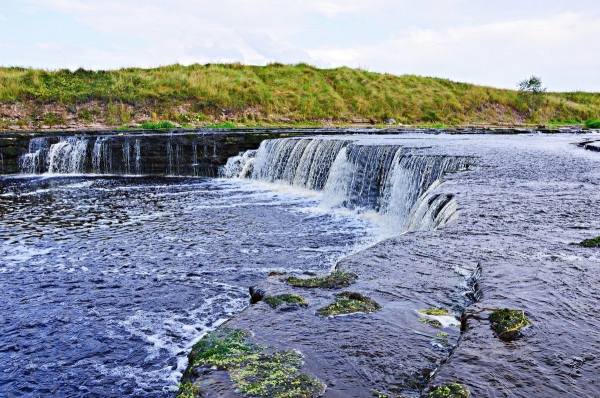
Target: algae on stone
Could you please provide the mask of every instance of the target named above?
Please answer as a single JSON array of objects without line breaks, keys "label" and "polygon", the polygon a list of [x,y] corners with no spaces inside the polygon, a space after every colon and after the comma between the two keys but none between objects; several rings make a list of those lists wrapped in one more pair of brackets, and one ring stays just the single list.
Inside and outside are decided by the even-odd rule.
[{"label": "algae on stone", "polygon": [[502,309],[495,309],[489,317],[492,329],[495,331],[499,338],[509,340],[518,337],[520,332],[520,329],[530,324],[529,320],[525,315],[524,310]]},{"label": "algae on stone", "polygon": [[436,328],[441,329],[443,325],[442,324],[439,320],[432,319],[426,318],[419,318],[418,321],[420,322]]},{"label": "algae on stone", "polygon": [[[189,364],[182,378],[182,386],[187,386],[192,380],[193,368],[201,366],[210,368],[214,366],[218,369],[227,371],[233,384],[239,393],[250,396],[282,398],[315,398],[323,394],[326,387],[321,381],[311,375],[301,373],[302,361],[302,355],[296,350],[279,350],[246,341],[250,334],[242,330],[223,328],[207,335],[194,346],[189,356]],[[185,398],[197,397],[200,395],[184,395]],[[182,388],[180,394],[188,392]]]},{"label": "algae on stone", "polygon": [[591,248],[600,247],[600,236],[595,238],[585,240],[581,242],[580,241],[580,246],[582,246],[587,248]]},{"label": "algae on stone", "polygon": [[470,394],[469,390],[464,386],[460,384],[456,383],[451,383],[438,386],[434,387],[429,394],[429,398],[469,398]]},{"label": "algae on stone", "polygon": [[271,308],[275,309],[284,304],[291,306],[308,306],[309,304],[303,297],[296,294],[279,294],[281,295],[269,296],[266,297],[261,300],[268,304]]},{"label": "algae on stone", "polygon": [[354,283],[359,278],[356,274],[346,271],[337,271],[326,277],[318,277],[303,279],[295,277],[290,277],[286,279],[286,282],[291,285],[297,287],[317,288],[334,289],[338,289],[349,286]]},{"label": "algae on stone", "polygon": [[431,309],[426,309],[418,310],[418,312],[426,315],[435,316],[448,316],[449,314],[448,310],[447,309],[439,308],[429,308]]},{"label": "algae on stone", "polygon": [[381,306],[373,300],[359,293],[349,292],[342,292],[344,293],[337,294],[334,302],[325,307],[318,310],[317,314],[324,317],[356,313],[360,312],[367,313],[371,313],[381,309]]},{"label": "algae on stone", "polygon": [[190,381],[184,383],[180,383],[179,388],[178,394],[175,398],[193,398],[200,397],[202,392],[201,393],[201,388],[195,385]]}]

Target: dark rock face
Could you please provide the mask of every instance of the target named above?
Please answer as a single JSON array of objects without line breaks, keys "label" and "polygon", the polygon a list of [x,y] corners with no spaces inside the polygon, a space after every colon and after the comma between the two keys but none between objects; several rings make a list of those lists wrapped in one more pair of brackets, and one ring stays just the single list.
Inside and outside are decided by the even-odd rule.
[{"label": "dark rock face", "polygon": [[[238,130],[225,131],[213,130],[175,130],[168,132],[134,131],[116,132],[112,131],[80,132],[11,133],[0,136],[0,174],[16,174],[20,172],[38,174],[52,171],[50,165],[54,147],[54,156],[71,157],[68,146],[61,155],[57,149],[56,144],[77,141],[85,149],[81,151],[76,170],[69,171],[80,173],[113,174],[171,175],[216,177],[220,166],[224,165],[228,158],[250,149],[256,149],[264,139],[307,135],[321,132],[316,130],[283,130],[263,130],[242,131]],[[35,167],[20,167],[24,157],[29,153],[31,158],[35,156]],[[328,132],[342,135],[342,130]],[[64,169],[73,169],[67,164]]]}]

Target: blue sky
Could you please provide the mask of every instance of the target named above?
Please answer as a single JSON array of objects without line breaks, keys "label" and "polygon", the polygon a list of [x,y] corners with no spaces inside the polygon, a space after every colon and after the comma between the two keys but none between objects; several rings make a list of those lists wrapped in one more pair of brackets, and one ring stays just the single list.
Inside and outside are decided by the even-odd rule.
[{"label": "blue sky", "polygon": [[393,0],[222,0],[218,1],[188,0],[2,0],[0,7],[0,66],[29,66],[50,69],[68,68],[109,69],[131,66],[148,67],[178,63],[239,62],[262,65],[271,62],[295,63],[304,62],[321,67],[349,66],[365,68],[372,71],[442,77],[454,80],[514,89],[517,81],[533,74],[539,75],[551,91],[581,90],[600,91],[600,2],[596,0],[503,0],[425,0],[415,1]]}]

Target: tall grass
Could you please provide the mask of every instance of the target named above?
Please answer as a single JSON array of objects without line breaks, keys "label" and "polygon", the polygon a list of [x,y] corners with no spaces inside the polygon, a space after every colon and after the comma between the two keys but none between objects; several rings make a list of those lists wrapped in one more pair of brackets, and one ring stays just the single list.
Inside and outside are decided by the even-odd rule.
[{"label": "tall grass", "polygon": [[209,123],[225,119],[240,122],[258,123],[281,120],[291,123],[330,121],[343,123],[358,119],[367,119],[379,123],[391,118],[403,123],[431,123],[458,124],[468,122],[503,123],[581,121],[600,117],[600,93],[548,93],[541,108],[530,115],[515,91],[473,85],[442,79],[409,75],[397,76],[347,68],[319,69],[306,64],[288,65],[247,66],[239,64],[196,64],[188,66],[174,65],[151,69],[129,68],[109,71],[69,70],[50,71],[20,68],[0,68],[0,105],[22,104],[24,123],[43,120],[49,104],[54,105],[53,113],[60,109],[76,109],[78,120],[118,124],[133,121],[166,119],[182,123],[201,122]]}]

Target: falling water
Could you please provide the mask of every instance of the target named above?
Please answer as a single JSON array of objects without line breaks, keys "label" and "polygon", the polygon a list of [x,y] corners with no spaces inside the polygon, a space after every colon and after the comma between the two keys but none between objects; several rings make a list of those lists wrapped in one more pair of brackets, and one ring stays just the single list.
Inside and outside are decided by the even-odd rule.
[{"label": "falling water", "polygon": [[127,176],[131,174],[131,148],[130,141],[129,139],[125,139],[125,140],[122,147],[123,153],[123,158],[124,172]]},{"label": "falling water", "polygon": [[85,173],[85,164],[88,140],[87,138],[73,137],[68,137],[66,138],[61,138],[59,142],[50,146],[47,157],[48,170],[46,171],[50,174],[68,174]]},{"label": "falling water", "polygon": [[102,137],[98,137],[95,142],[92,151],[92,167],[93,173],[97,174],[101,173],[101,165],[103,150],[103,144],[106,138]]},{"label": "falling water", "polygon": [[225,178],[247,178],[251,177],[256,154],[258,150],[250,150],[240,153],[239,155],[231,157],[227,160],[227,163],[219,171],[219,176]]},{"label": "falling water", "polygon": [[134,146],[135,166],[135,174],[137,175],[141,175],[141,144],[139,139],[136,139],[135,142]]},{"label": "falling water", "polygon": [[28,153],[21,156],[19,160],[21,171],[25,174],[31,174],[44,173],[46,166],[46,158],[48,147],[48,143],[46,138],[40,137],[30,139]]},{"label": "falling water", "polygon": [[411,154],[416,149],[393,145],[374,145],[356,144],[349,140],[317,139],[277,139],[264,141],[257,151],[248,151],[231,158],[221,170],[221,176],[229,178],[237,177],[282,183],[323,192],[323,205],[330,208],[343,207],[361,212],[373,211],[381,215],[387,229],[396,233],[400,231],[432,229],[443,225],[455,218],[457,207],[452,197],[434,191],[445,172],[466,170],[476,160],[470,157]]}]

